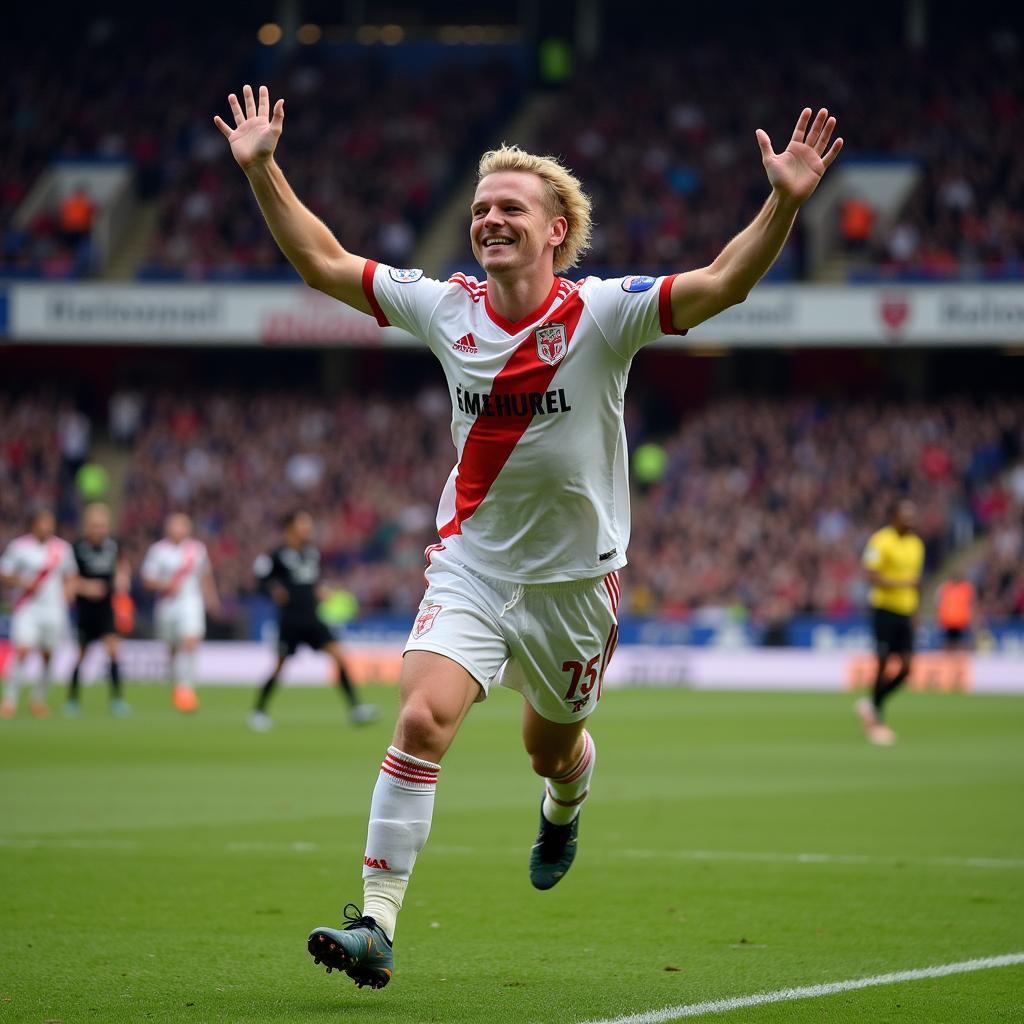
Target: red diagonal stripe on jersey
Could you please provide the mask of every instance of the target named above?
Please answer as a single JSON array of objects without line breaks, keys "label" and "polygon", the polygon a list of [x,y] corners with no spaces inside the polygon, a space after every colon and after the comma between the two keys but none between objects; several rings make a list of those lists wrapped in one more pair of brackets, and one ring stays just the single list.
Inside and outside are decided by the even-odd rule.
[{"label": "red diagonal stripe on jersey", "polygon": [[[461,532],[462,525],[477,510],[533,419],[532,410],[525,413],[496,417],[478,416],[470,430],[463,448],[456,481],[455,516],[439,530],[440,537],[444,538]],[[530,331],[495,378],[491,389],[492,401],[500,395],[547,391],[559,364],[552,366],[539,359],[535,329]],[[584,308],[581,297],[577,291],[545,319],[544,323],[561,323],[565,326],[567,353]]]},{"label": "red diagonal stripe on jersey", "polygon": [[12,609],[17,611],[34,596],[40,587],[56,568],[61,560],[62,552],[59,544],[55,540],[48,543],[47,560],[34,577],[15,601]]},{"label": "red diagonal stripe on jersey", "polygon": [[184,541],[187,546],[183,554],[182,562],[164,589],[163,596],[168,597],[176,596],[185,579],[195,566],[198,559],[198,552],[196,542],[192,541]]}]

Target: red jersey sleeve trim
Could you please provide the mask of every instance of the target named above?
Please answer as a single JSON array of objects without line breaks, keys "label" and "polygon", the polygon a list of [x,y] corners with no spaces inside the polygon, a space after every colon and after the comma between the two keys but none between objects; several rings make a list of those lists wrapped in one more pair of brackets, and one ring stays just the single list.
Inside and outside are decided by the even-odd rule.
[{"label": "red jersey sleeve trim", "polygon": [[376,297],[374,289],[374,280],[378,262],[367,258],[362,274],[362,288],[369,305],[378,324],[382,327],[387,327],[391,325]]},{"label": "red jersey sleeve trim", "polygon": [[676,329],[673,324],[671,302],[671,288],[677,274],[665,276],[659,289],[659,313],[660,327],[664,335],[684,335],[688,334],[688,328],[682,329]]}]

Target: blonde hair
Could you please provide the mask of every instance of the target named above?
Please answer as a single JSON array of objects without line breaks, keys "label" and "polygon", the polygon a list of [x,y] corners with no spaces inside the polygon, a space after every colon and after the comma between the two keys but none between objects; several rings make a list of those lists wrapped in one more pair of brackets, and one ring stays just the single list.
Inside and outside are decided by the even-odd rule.
[{"label": "blonde hair", "polygon": [[500,148],[484,152],[478,167],[478,182],[490,174],[505,171],[516,171],[534,174],[542,180],[548,208],[553,215],[565,217],[567,224],[565,239],[555,248],[553,270],[557,273],[576,266],[589,247],[592,228],[591,215],[592,205],[579,180],[554,156],[539,156],[529,153],[515,145],[510,146],[503,143]]}]

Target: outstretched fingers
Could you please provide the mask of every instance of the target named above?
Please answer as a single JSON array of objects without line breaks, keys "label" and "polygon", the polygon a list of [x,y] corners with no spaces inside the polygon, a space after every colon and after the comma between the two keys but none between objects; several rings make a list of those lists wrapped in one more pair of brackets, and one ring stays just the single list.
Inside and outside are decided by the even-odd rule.
[{"label": "outstretched fingers", "polygon": [[804,138],[812,113],[811,108],[804,108],[797,120],[792,137],[792,141],[803,142]]},{"label": "outstretched fingers", "polygon": [[823,154],[828,146],[837,122],[835,117],[829,116],[825,124],[813,146],[819,156]]},{"label": "outstretched fingers", "polygon": [[252,89],[250,84],[243,85],[243,96],[245,104],[245,112],[247,118],[252,118],[256,116],[256,106]]},{"label": "outstretched fingers", "polygon": [[269,119],[270,114],[269,95],[267,87],[260,85],[258,92],[258,104],[257,108],[258,116]]},{"label": "outstretched fingers", "polygon": [[232,133],[232,129],[227,125],[219,115],[215,115],[213,119],[215,125],[230,142],[230,137]]},{"label": "outstretched fingers", "polygon": [[232,93],[228,95],[228,103],[235,120],[236,127],[241,127],[245,120],[244,115],[236,94]]},{"label": "outstretched fingers", "polygon": [[770,138],[766,132],[762,129],[758,128],[755,132],[755,137],[762,155],[762,159],[766,161],[774,156],[774,152]]},{"label": "outstretched fingers", "polygon": [[808,131],[805,141],[806,144],[817,150],[817,144],[824,130],[828,114],[827,109],[821,108],[815,117]]},{"label": "outstretched fingers", "polygon": [[837,137],[828,151],[822,157],[822,163],[826,169],[833,163],[843,146],[843,137]]},{"label": "outstretched fingers", "polygon": [[276,102],[274,106],[272,123],[279,126],[283,123],[284,115],[284,99],[280,98]]}]

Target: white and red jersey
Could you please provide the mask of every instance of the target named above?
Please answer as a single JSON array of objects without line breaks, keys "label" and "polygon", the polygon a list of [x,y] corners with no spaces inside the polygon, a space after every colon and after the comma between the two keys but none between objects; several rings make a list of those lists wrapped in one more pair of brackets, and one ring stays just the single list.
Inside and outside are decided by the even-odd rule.
[{"label": "white and red jersey", "polygon": [[209,566],[207,549],[203,543],[191,537],[177,543],[165,538],[150,546],[143,563],[141,573],[145,580],[159,585],[157,596],[160,603],[167,606],[194,604],[204,606],[202,580]]},{"label": "white and red jersey", "polygon": [[0,559],[0,575],[16,578],[18,582],[13,595],[13,610],[17,612],[30,608],[51,612],[63,612],[67,606],[64,584],[67,577],[77,575],[77,568],[71,544],[57,536],[41,542],[32,534],[26,534],[11,540]]},{"label": "white and red jersey", "polygon": [[453,407],[452,434],[458,460],[442,492],[437,521],[441,541],[462,563],[486,575],[511,582],[540,583],[595,577],[625,566],[630,524],[626,439],[623,418],[624,393],[631,360],[641,346],[672,331],[670,300],[672,277],[570,280],[554,277],[548,297],[535,312],[513,324],[492,309],[485,284],[459,273],[446,282],[425,278],[421,271],[395,269],[367,260],[362,286],[379,324],[399,327],[424,340],[444,367]]}]

